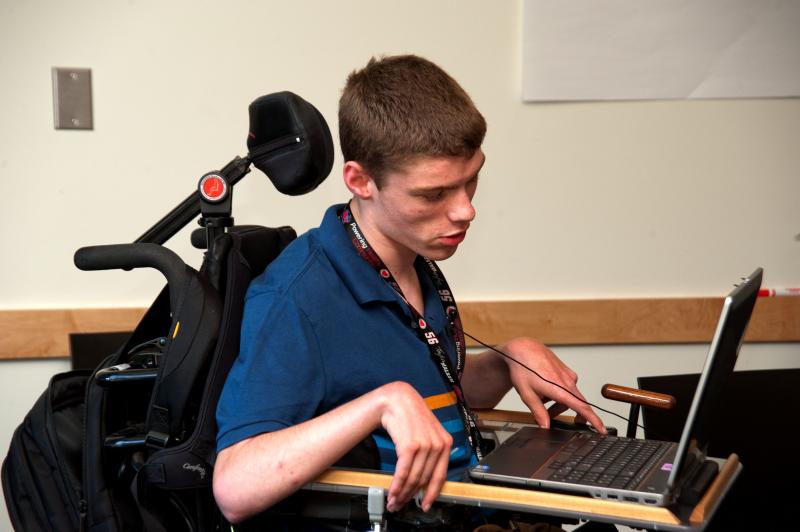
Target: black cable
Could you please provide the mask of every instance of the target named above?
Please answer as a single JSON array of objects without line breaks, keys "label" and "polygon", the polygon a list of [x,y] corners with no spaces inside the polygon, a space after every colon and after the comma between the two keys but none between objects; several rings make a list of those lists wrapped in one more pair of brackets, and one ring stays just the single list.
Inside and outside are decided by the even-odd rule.
[{"label": "black cable", "polygon": [[[452,326],[459,329],[461,333],[483,346],[495,352],[521,366],[531,372],[542,380],[563,390],[580,401],[600,411],[616,416],[630,424],[632,420],[612,411],[600,407],[576,395],[569,390],[558,384],[543,377],[536,371],[509,355],[491,345],[487,344],[468,333],[453,323],[451,323]],[[636,423],[635,425],[640,428],[645,429],[643,425]]]}]

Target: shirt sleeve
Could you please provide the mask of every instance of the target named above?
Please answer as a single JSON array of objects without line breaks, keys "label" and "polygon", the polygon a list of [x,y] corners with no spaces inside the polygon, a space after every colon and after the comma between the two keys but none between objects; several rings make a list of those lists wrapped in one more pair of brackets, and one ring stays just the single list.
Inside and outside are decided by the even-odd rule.
[{"label": "shirt sleeve", "polygon": [[286,294],[269,291],[249,295],[245,304],[242,327],[240,352],[226,380],[217,408],[217,422],[218,426],[217,447],[218,452],[229,446],[262,433],[278,430],[304,422],[314,417],[325,393],[325,374],[314,329],[302,309]]}]

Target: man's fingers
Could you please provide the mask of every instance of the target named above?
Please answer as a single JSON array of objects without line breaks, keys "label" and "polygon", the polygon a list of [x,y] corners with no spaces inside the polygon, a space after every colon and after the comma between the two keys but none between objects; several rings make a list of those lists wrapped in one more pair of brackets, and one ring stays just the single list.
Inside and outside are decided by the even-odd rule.
[{"label": "man's fingers", "polygon": [[[602,433],[606,433],[604,425],[600,419],[595,413],[581,392],[577,388],[573,386],[569,393],[562,393],[562,399],[558,400],[557,404],[550,407],[550,411],[551,415],[557,415],[570,408],[577,413],[576,421],[577,423],[577,416],[581,416],[584,423],[588,421],[595,429]],[[559,401],[564,408],[556,414],[552,414],[554,410],[558,411]]]},{"label": "man's fingers", "polygon": [[550,418],[546,409],[537,394],[531,391],[525,391],[525,393],[520,392],[520,395],[523,401],[534,416],[539,426],[543,428],[549,428],[550,424]]},{"label": "man's fingers", "polygon": [[[569,407],[565,405],[557,403],[548,408],[548,412],[552,418],[554,418],[569,410]],[[588,421],[580,414],[576,413],[573,420],[574,424],[579,425],[585,425]]]},{"label": "man's fingers", "polygon": [[551,419],[563,413],[569,409],[568,406],[561,403],[556,403],[547,408],[548,414]]},{"label": "man's fingers", "polygon": [[606,433],[605,427],[601,419],[596,414],[586,400],[582,393],[576,388],[572,391],[582,401],[577,401],[577,406],[573,408],[577,415],[582,416],[583,420],[588,422],[597,430],[602,433]]},{"label": "man's fingers", "polygon": [[398,457],[394,473],[387,497],[387,510],[391,511],[395,511],[400,508],[399,501],[399,496],[401,492],[405,487],[406,483],[412,463],[413,456],[403,455]]},{"label": "man's fingers", "polygon": [[595,429],[604,434],[607,432],[603,423],[600,419],[594,412],[589,405],[584,405],[583,408],[576,410],[576,413],[581,416],[592,425]]},{"label": "man's fingers", "polygon": [[447,478],[447,473],[449,462],[449,447],[440,457],[436,464],[429,483],[425,488],[425,494],[422,503],[422,507],[423,511],[427,512],[439,494],[443,485]]},{"label": "man's fingers", "polygon": [[446,445],[445,441],[435,443],[429,454],[426,462],[424,472],[420,480],[419,489],[427,489],[427,487],[430,483],[437,470],[441,461],[443,461],[447,464],[449,464],[449,445]]},{"label": "man's fingers", "polygon": [[[398,464],[395,475],[397,482],[403,481],[395,491],[391,491],[395,486],[394,480],[390,489],[390,497],[392,497],[392,509],[397,510],[404,505],[422,489],[426,489],[433,482],[443,483],[443,479],[434,479],[438,468],[443,464],[443,477],[446,478],[447,468],[449,463],[450,437],[442,428],[440,433],[431,434],[429,440],[422,443],[416,442],[412,444],[397,446],[398,456]],[[403,465],[401,471],[401,461]]]},{"label": "man's fingers", "polygon": [[405,478],[402,487],[395,496],[395,501],[398,508],[402,506],[412,498],[418,490],[421,484],[421,480],[425,471],[425,467],[429,452],[428,448],[419,444],[415,444],[406,449],[402,450],[398,448],[398,454],[404,456],[409,455],[411,462],[408,474]]},{"label": "man's fingers", "polygon": [[433,498],[437,496],[442,484],[446,478],[447,471],[449,466],[451,443],[452,445],[452,438],[447,432],[442,429],[438,436],[433,439],[423,475],[419,486],[419,490],[424,490],[427,496],[433,486],[439,485],[433,491]]}]

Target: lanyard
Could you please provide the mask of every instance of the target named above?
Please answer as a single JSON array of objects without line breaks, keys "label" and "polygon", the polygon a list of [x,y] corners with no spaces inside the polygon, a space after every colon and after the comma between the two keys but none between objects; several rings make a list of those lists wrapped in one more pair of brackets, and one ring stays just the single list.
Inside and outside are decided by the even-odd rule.
[{"label": "lanyard", "polygon": [[473,414],[466,403],[460,383],[460,377],[464,369],[466,347],[460,317],[455,301],[443,274],[435,263],[427,258],[418,256],[416,261],[422,261],[435,287],[446,316],[448,317],[456,349],[456,368],[452,368],[452,363],[433,330],[429,326],[421,314],[408,302],[396,280],[372,247],[368,243],[360,229],[348,205],[344,209],[340,216],[341,221],[348,232],[352,242],[359,255],[377,271],[381,278],[391,286],[407,305],[414,319],[411,325],[422,342],[428,347],[431,356],[442,376],[450,385],[456,397],[458,408],[467,433],[468,440],[479,461],[483,456],[483,442]]}]

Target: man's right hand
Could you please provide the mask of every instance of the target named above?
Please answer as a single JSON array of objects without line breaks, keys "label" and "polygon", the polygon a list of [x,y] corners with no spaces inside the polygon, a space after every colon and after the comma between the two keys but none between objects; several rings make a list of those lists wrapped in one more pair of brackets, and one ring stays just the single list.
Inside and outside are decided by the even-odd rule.
[{"label": "man's right hand", "polygon": [[421,489],[426,493],[421,505],[426,512],[437,497],[446,478],[452,439],[413,387],[405,382],[391,382],[318,417],[282,430],[257,435],[232,445],[218,454],[214,472],[214,492],[218,505],[228,520],[234,523],[246,519],[271,506],[315,479],[353,447],[380,426],[384,427],[395,445],[398,458],[395,474],[389,490],[387,509],[398,510]]},{"label": "man's right hand", "polygon": [[421,490],[425,492],[421,504],[423,511],[428,511],[446,481],[452,442],[452,437],[444,428],[414,388],[405,382],[394,382],[382,387],[386,395],[386,402],[380,423],[389,434],[395,446],[398,458],[395,471],[388,495],[387,506],[388,511],[397,511]]}]

